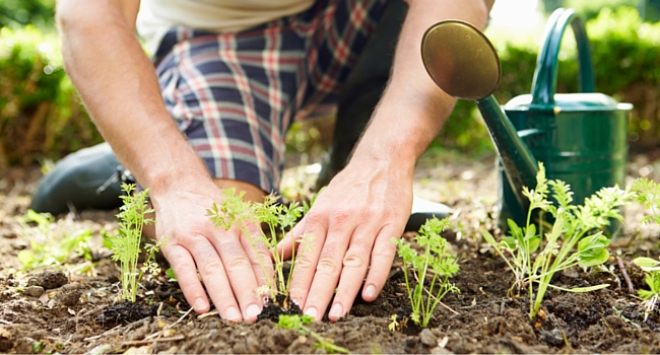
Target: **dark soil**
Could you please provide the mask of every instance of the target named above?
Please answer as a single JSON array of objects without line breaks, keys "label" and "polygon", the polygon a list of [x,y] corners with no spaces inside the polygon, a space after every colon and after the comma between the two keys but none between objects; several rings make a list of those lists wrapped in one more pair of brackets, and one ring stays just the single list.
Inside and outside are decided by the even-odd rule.
[{"label": "dark soil", "polygon": [[[477,162],[454,158],[434,158],[432,165],[424,164],[416,171],[415,193],[420,197],[449,204],[459,212],[454,230],[446,235],[458,258],[462,270],[452,280],[462,293],[447,295],[436,311],[430,327],[422,330],[407,320],[409,305],[399,261],[395,261],[388,282],[380,296],[372,304],[357,300],[348,316],[337,323],[321,322],[310,325],[311,330],[354,352],[365,353],[660,353],[660,314],[656,311],[644,319],[644,309],[635,291],[645,287],[644,274],[630,262],[636,256],[658,256],[659,226],[640,225],[636,222],[644,211],[638,207],[628,208],[624,233],[610,245],[611,258],[601,270],[571,269],[558,275],[552,282],[565,288],[609,283],[609,288],[589,293],[572,293],[550,290],[543,303],[541,316],[529,321],[529,298],[524,291],[517,297],[507,297],[514,278],[505,263],[482,241],[478,231],[485,228],[499,234],[494,225],[496,181],[492,158]],[[17,253],[29,248],[34,236],[30,227],[20,223],[39,175],[37,169],[13,169],[0,177],[0,353],[216,353],[317,353],[325,350],[316,348],[314,339],[294,331],[277,328],[273,320],[263,319],[254,324],[236,324],[219,319],[216,312],[201,316],[192,313],[179,288],[163,274],[142,283],[136,304],[115,303],[118,286],[118,272],[102,243],[101,232],[115,230],[114,211],[73,213],[60,217],[53,227],[53,236],[84,228],[93,230],[93,261],[75,258],[64,265],[55,265],[27,272],[21,271]],[[629,171],[630,177],[645,176],[657,179],[660,172],[659,154],[632,156]],[[404,328],[394,331],[388,329],[393,315]],[[288,174],[305,177],[304,170],[289,169]]]}]

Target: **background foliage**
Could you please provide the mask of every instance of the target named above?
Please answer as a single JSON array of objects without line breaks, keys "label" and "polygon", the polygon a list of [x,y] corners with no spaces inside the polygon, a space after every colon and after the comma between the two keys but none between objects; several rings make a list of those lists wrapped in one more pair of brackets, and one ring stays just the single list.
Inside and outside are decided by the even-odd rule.
[{"label": "background foliage", "polygon": [[[597,17],[588,21],[586,25],[591,44],[595,69],[597,91],[610,95],[621,102],[629,102],[634,105],[629,126],[630,142],[631,146],[644,147],[660,144],[660,23],[644,23],[636,9],[629,7],[620,7],[613,11],[608,8],[602,9]],[[501,60],[503,78],[495,95],[502,104],[518,95],[530,93],[532,80],[536,66],[536,57],[540,47],[540,43],[518,43],[509,39],[493,39]],[[441,132],[437,140],[442,146],[457,147],[477,153],[490,148],[490,143],[484,143],[487,138],[487,133],[479,115],[471,102],[459,101],[456,108]],[[557,92],[576,92],[578,72],[575,44],[570,28],[565,35],[560,56],[557,84]]]},{"label": "background foliage", "polygon": [[55,33],[38,30],[31,25],[14,31],[8,27],[0,28],[0,169],[8,165],[23,165],[33,163],[45,157],[55,158],[102,140],[80,103],[76,93],[62,66],[59,41]]},{"label": "background foliage", "polygon": [[[56,159],[71,151],[100,142],[101,138],[82,106],[70,81],[63,70],[59,41],[53,25],[53,12],[54,0],[1,0],[0,5],[0,169],[8,165],[21,165],[34,163],[46,158]],[[570,6],[589,17],[599,14],[587,22],[587,31],[592,43],[598,91],[613,96],[620,101],[633,103],[635,107],[630,119],[630,143],[634,146],[644,147],[660,144],[660,24],[644,22],[639,13],[642,4],[647,21],[656,7],[660,9],[660,0],[597,0],[592,1],[564,0],[545,0],[541,2],[548,13],[558,6]],[[492,38],[501,57],[503,78],[495,97],[504,104],[514,96],[530,92],[540,38],[531,43],[503,36]],[[453,113],[432,146],[462,150],[476,155],[493,149],[479,114],[472,102],[459,101]],[[333,128],[326,120],[318,125],[307,122],[293,127],[288,137],[288,148],[293,151],[307,151],[315,149],[314,142],[328,143]],[[569,29],[560,56],[557,92],[575,92],[577,85],[577,66],[575,60],[575,46]],[[634,4],[637,8],[620,7],[622,3]]]},{"label": "background foliage", "polygon": [[54,21],[54,14],[55,0],[2,0],[0,3],[0,27],[8,26],[14,28],[31,24],[45,29],[52,28]]}]

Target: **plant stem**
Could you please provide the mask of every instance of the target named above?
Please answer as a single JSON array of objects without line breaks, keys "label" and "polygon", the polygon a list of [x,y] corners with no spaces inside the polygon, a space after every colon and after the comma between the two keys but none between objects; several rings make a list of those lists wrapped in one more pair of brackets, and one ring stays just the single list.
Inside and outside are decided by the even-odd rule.
[{"label": "plant stem", "polygon": [[276,290],[273,286],[274,286],[267,272],[267,270],[259,252],[257,251],[259,250],[252,236],[247,229],[244,222],[242,223],[237,223],[238,227],[240,231],[248,240],[250,244],[255,252],[256,256],[266,280],[269,290],[271,294],[272,300],[275,300],[277,295]]}]

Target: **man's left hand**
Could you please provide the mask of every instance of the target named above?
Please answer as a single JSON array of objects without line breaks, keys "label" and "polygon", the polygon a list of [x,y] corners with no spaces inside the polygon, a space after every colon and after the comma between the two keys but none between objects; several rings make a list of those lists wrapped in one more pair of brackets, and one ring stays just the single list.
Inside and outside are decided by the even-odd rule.
[{"label": "man's left hand", "polygon": [[407,169],[403,169],[386,160],[363,162],[352,160],[350,164],[332,180],[328,187],[320,194],[311,210],[294,228],[282,244],[287,255],[291,253],[292,240],[310,245],[298,247],[296,254],[296,268],[290,288],[292,299],[309,315],[320,321],[334,293],[335,295],[329,314],[329,319],[334,322],[348,313],[368,271],[361,297],[368,302],[374,301],[386,282],[397,249],[390,239],[401,236],[410,213],[412,201],[412,176]]}]

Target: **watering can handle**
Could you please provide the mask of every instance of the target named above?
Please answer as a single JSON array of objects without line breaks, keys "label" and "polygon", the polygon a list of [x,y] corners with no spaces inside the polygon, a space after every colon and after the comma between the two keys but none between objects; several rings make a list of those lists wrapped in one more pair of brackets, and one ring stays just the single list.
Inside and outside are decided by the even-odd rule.
[{"label": "watering can handle", "polygon": [[543,47],[537,59],[537,65],[532,85],[532,105],[550,106],[554,105],[554,95],[556,91],[557,69],[558,54],[562,38],[565,30],[569,23],[572,25],[578,48],[579,70],[579,90],[582,92],[595,92],[595,84],[593,64],[590,50],[590,46],[586,31],[582,21],[573,9],[560,9],[553,12],[546,26],[544,37],[545,39]]}]

